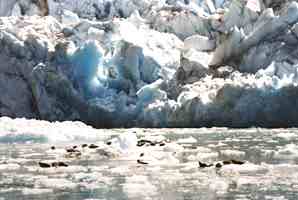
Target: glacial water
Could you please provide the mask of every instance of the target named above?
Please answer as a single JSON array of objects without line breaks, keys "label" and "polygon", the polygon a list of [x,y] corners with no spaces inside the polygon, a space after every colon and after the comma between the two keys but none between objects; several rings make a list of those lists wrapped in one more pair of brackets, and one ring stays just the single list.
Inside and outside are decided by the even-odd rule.
[{"label": "glacial water", "polygon": [[[81,138],[67,141],[63,140],[31,140],[29,135],[25,140],[3,140],[0,144],[0,200],[15,199],[33,200],[38,199],[69,199],[73,200],[82,199],[126,199],[139,200],[144,199],[185,200],[211,200],[224,199],[228,200],[235,199],[239,200],[256,199],[273,200],[298,199],[298,129],[276,129],[272,130],[255,128],[234,130],[214,128],[210,129],[129,129],[103,130],[105,136],[98,140],[107,140],[125,132],[136,132],[139,138],[143,135],[163,135],[171,141],[175,141],[183,146],[183,150],[170,152],[180,162],[150,162],[143,164],[137,163],[137,159],[126,154],[118,157],[99,157],[96,152],[83,152],[81,157],[67,158],[60,153],[66,148],[75,145],[79,146],[85,143],[97,143],[100,141],[85,140]],[[226,165],[220,168],[213,167],[199,168],[198,162],[213,163],[234,158],[246,162],[242,165]],[[69,166],[63,167],[40,168],[37,162],[44,161],[59,160],[63,159]],[[51,146],[55,146],[55,150],[51,150]],[[139,149],[151,148],[144,146]],[[157,155],[159,150],[154,151]]]}]

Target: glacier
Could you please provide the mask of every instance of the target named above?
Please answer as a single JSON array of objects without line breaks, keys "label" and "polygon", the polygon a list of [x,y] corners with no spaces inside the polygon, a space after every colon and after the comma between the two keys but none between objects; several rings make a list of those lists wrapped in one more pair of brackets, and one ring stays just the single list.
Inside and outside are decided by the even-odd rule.
[{"label": "glacier", "polygon": [[256,5],[244,0],[143,0],[139,1],[133,0],[44,0],[32,1],[16,0],[10,1],[0,0],[0,94],[0,115],[15,118],[26,118],[53,121],[80,121],[98,128],[127,127],[209,127],[217,126],[234,127],[290,127],[297,126],[298,92],[298,64],[296,47],[298,43],[298,4],[294,1],[266,1],[258,0]]}]

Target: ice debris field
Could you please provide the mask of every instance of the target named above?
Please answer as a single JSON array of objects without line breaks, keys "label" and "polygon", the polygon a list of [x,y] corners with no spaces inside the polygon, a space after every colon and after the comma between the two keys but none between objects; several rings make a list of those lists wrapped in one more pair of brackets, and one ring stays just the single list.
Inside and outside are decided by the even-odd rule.
[{"label": "ice debris field", "polygon": [[36,200],[41,199],[119,199],[128,200],[150,199],[181,200],[185,199],[228,200],[232,199],[239,200],[249,199],[294,200],[298,198],[297,166],[298,154],[298,129],[264,129],[256,128],[246,129],[208,128],[194,129],[105,129],[97,130],[78,122],[51,123],[44,121],[20,119],[0,118],[0,198],[5,200],[14,199]]}]

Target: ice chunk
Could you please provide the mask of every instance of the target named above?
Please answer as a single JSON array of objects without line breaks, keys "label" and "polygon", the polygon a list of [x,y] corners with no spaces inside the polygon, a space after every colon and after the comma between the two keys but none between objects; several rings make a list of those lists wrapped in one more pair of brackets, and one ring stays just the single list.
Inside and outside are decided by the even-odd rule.
[{"label": "ice chunk", "polygon": [[220,153],[221,155],[231,159],[231,158],[236,159],[243,158],[245,156],[245,152],[236,150],[224,150],[220,151]]},{"label": "ice chunk", "polygon": [[208,37],[199,35],[194,35],[189,37],[184,40],[184,48],[186,49],[193,48],[197,50],[198,51],[209,51],[215,49],[215,41],[209,39]]},{"label": "ice chunk", "polygon": [[64,11],[63,9],[63,13],[61,19],[62,17],[62,23],[67,26],[73,26],[77,25],[80,21],[80,18],[77,16],[78,15],[70,11],[65,9]]},{"label": "ice chunk", "polygon": [[137,145],[137,138],[136,133],[125,133],[121,134],[117,137],[110,140],[111,142],[111,146],[120,152],[124,153],[134,149]]},{"label": "ice chunk", "polygon": [[163,80],[160,79],[151,84],[149,84],[143,87],[137,92],[138,100],[141,104],[147,104],[154,101],[155,100],[165,100],[167,99],[167,95],[165,91],[160,90],[161,85],[163,84]]},{"label": "ice chunk", "polygon": [[79,186],[77,184],[65,179],[55,178],[43,178],[45,179],[40,179],[35,182],[36,187],[42,187],[54,189],[61,190],[71,190]]},{"label": "ice chunk", "polygon": [[22,190],[22,194],[25,195],[38,195],[48,193],[53,193],[53,189],[43,189],[39,188],[41,189],[35,188],[26,188]]},{"label": "ice chunk", "polygon": [[229,187],[229,185],[227,181],[223,179],[217,178],[213,180],[212,181],[209,186],[210,189],[218,193],[223,193],[227,192],[227,191]]},{"label": "ice chunk", "polygon": [[130,177],[126,177],[125,182],[123,185],[123,191],[127,194],[128,198],[132,199],[136,198],[137,199],[144,199],[149,198],[153,196],[157,196],[158,195],[158,191],[156,187],[157,186],[154,186],[146,176],[136,175]]},{"label": "ice chunk", "polygon": [[248,163],[241,165],[233,165],[235,164],[229,165],[224,165],[222,169],[223,173],[227,173],[226,174],[230,173],[234,173],[236,172],[241,174],[250,175],[254,175],[258,173],[263,174],[267,173],[269,171],[267,167],[262,165],[259,165]]},{"label": "ice chunk", "polygon": [[120,21],[114,25],[119,34],[114,34],[113,40],[119,40],[119,37],[128,43],[133,44],[134,46],[142,48],[142,53],[144,57],[143,64],[139,69],[141,74],[142,80],[146,82],[151,83],[155,81],[160,78],[167,79],[171,79],[174,75],[180,63],[180,50],[183,46],[183,43],[175,35],[166,33],[162,33],[148,28],[147,26],[137,27],[129,21]]},{"label": "ice chunk", "polygon": [[19,164],[9,163],[7,164],[0,164],[0,171],[4,172],[7,171],[14,171],[18,170],[21,166]]},{"label": "ice chunk", "polygon": [[182,138],[177,140],[177,143],[184,144],[186,144],[197,143],[197,139],[196,139],[193,137],[190,137],[186,138]]},{"label": "ice chunk", "polygon": [[62,122],[55,122],[51,123],[47,121],[35,120],[17,119],[13,119],[6,117],[2,117],[0,120],[0,142],[5,143],[14,143],[37,142],[41,143],[46,142],[50,142],[57,143],[74,141],[78,140],[83,141],[92,141],[105,138],[108,136],[103,134],[98,134],[98,130],[91,128],[93,127],[88,126],[81,122],[68,122],[70,121]]},{"label": "ice chunk", "polygon": [[177,74],[177,78],[180,84],[181,83],[187,84],[189,83],[193,83],[199,80],[199,79],[208,75],[210,71],[209,68],[209,64],[211,61],[212,57],[209,53],[196,51],[194,49],[190,49],[183,53],[183,56],[181,60],[181,65],[182,69],[178,70]]},{"label": "ice chunk", "polygon": [[178,153],[183,151],[184,150],[183,146],[179,145],[178,143],[170,142],[172,143],[168,143],[164,146],[163,150],[167,152],[174,152]]},{"label": "ice chunk", "polygon": [[74,52],[74,53],[71,58],[71,60],[75,68],[75,77],[79,78],[80,79],[87,80],[91,81],[97,74],[98,66],[101,58],[103,54],[103,51],[99,44],[94,41],[87,41],[87,42]]}]

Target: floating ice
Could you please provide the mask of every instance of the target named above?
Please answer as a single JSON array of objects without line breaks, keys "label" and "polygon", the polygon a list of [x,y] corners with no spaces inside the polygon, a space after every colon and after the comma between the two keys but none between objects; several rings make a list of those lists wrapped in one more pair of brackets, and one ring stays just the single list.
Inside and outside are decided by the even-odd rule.
[{"label": "floating ice", "polygon": [[221,153],[220,154],[223,156],[228,157],[226,158],[240,159],[244,157],[245,156],[245,152],[236,150],[223,150],[219,152]]},{"label": "floating ice", "polygon": [[39,195],[47,193],[53,193],[53,189],[47,189],[31,188],[26,188],[22,190],[22,194],[25,195]]},{"label": "floating ice", "polygon": [[111,144],[111,146],[123,153],[128,151],[131,150],[132,150],[136,147],[137,143],[137,137],[135,133],[124,133],[126,134],[122,134],[117,137],[110,140]]},{"label": "floating ice", "polygon": [[77,184],[65,179],[53,178],[48,178],[46,179],[41,179],[36,181],[35,184],[36,187],[40,187],[51,188],[56,190],[65,191],[73,189],[79,186]]},{"label": "floating ice", "polygon": [[0,171],[4,172],[9,171],[14,171],[18,170],[21,166],[18,164],[8,163],[10,164],[0,164]]},{"label": "floating ice", "polygon": [[158,193],[156,186],[154,186],[146,176],[136,175],[135,175],[131,177],[126,177],[125,182],[123,185],[123,189],[129,198],[140,198],[144,199],[149,198],[155,196],[157,197]]},{"label": "floating ice", "polygon": [[186,144],[197,143],[197,139],[196,139],[193,137],[187,137],[189,138],[184,138],[177,140],[177,143],[179,144],[183,143],[181,144]]},{"label": "floating ice", "polygon": [[110,136],[103,133],[98,135],[99,131],[91,127],[86,125],[81,122],[55,122],[51,123],[46,121],[31,120],[21,119],[11,119],[3,116],[0,120],[0,142],[9,143],[15,143],[22,142],[20,143],[33,142],[52,142],[54,143],[76,141],[80,140],[83,141],[95,141],[99,139],[104,139]]}]

